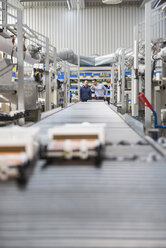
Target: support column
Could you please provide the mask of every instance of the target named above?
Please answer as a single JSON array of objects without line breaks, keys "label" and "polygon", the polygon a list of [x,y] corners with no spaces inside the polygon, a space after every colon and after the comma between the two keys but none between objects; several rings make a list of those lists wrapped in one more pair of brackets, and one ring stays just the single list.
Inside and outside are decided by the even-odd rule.
[{"label": "support column", "polygon": [[138,106],[139,106],[138,102],[139,86],[138,69],[138,26],[137,24],[134,28],[134,64],[133,68],[134,67],[132,71],[132,116],[138,116]]},{"label": "support column", "polygon": [[66,62],[64,62],[64,107],[67,107],[68,103],[68,79],[69,73],[68,66]]},{"label": "support column", "polygon": [[57,61],[56,57],[57,59],[56,53],[57,55],[57,50],[55,47],[55,90],[54,88],[55,92],[55,106],[58,107],[58,92],[57,77],[57,73],[58,75],[57,68]]},{"label": "support column", "polygon": [[[2,24],[5,25],[7,24],[7,0],[3,1],[2,2]],[[6,25],[4,28],[5,32],[6,30]]]},{"label": "support column", "polygon": [[68,64],[68,72],[67,83],[68,97],[68,103],[70,103],[70,67]]},{"label": "support column", "polygon": [[56,68],[57,68],[56,53],[56,49],[54,46],[54,52],[55,50],[54,54],[54,58],[53,71],[54,75],[55,75],[53,87],[53,103],[55,107],[56,108],[58,104],[57,101],[57,73]]},{"label": "support column", "polygon": [[115,84],[114,79],[115,81],[114,77],[115,73],[114,75],[115,71],[115,66],[113,63],[111,71],[111,83],[112,91],[112,95],[110,95],[110,101],[113,105],[115,102],[115,87],[114,82]]},{"label": "support column", "polygon": [[121,67],[122,76],[121,74],[122,79],[121,92],[121,97],[122,109],[122,113],[125,113],[126,112],[125,105],[125,52],[123,48],[122,54]]},{"label": "support column", "polygon": [[45,75],[46,91],[46,111],[52,110],[51,109],[51,82],[49,72],[49,38],[46,37],[46,68]]},{"label": "support column", "polygon": [[[151,93],[152,95],[152,88],[151,69],[151,1],[145,4],[145,95],[149,102],[151,103],[152,98]],[[147,129],[151,127],[151,111],[149,108],[145,108],[145,125],[146,129]]]},{"label": "support column", "polygon": [[118,75],[117,90],[117,105],[121,104],[121,57],[119,54],[118,68]]},{"label": "support column", "polygon": [[[17,54],[18,72],[18,92],[17,90],[18,96],[18,110],[23,111],[25,110],[25,102],[24,85],[24,64],[23,55],[24,57],[23,50],[23,28],[22,24],[23,22],[22,15],[22,11],[23,10],[19,9],[17,11],[17,35],[18,43],[17,50]],[[22,118],[21,120],[20,118],[19,124],[22,125],[24,124],[24,118]]]},{"label": "support column", "polygon": [[80,101],[80,0],[77,0],[77,46],[78,62],[78,74],[77,72],[78,76],[77,74],[78,80],[78,101]]}]

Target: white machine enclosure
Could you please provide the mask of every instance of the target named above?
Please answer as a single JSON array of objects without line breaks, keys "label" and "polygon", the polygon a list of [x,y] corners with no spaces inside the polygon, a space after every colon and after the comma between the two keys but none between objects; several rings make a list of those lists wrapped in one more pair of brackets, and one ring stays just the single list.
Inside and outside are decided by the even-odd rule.
[{"label": "white machine enclosure", "polygon": [[94,124],[88,123],[82,123],[80,124],[68,124],[61,126],[57,126],[48,130],[48,136],[49,142],[53,140],[53,136],[56,134],[61,135],[97,135],[99,140],[102,146],[103,145],[105,144],[105,126],[107,126],[103,123],[99,124],[100,123],[92,123]]},{"label": "white machine enclosure", "polygon": [[33,128],[19,127],[15,126],[17,127],[9,127],[1,128],[0,131],[0,147],[6,148],[11,147],[20,147],[20,146],[25,148],[25,152],[29,161],[33,159],[39,148],[39,128]]},{"label": "white machine enclosure", "polygon": [[99,154],[96,149],[104,146],[105,142],[105,124],[98,124],[82,123],[80,124],[67,124],[62,126],[58,126],[48,130],[48,137],[47,156],[50,157],[63,157],[67,159],[71,159],[75,157],[82,159],[87,159],[89,157],[95,157],[99,155]]}]

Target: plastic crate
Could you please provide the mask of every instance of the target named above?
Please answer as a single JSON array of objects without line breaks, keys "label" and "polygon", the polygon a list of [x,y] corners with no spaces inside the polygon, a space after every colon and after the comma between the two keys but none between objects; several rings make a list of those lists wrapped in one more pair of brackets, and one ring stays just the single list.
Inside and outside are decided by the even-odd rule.
[{"label": "plastic crate", "polygon": [[126,70],[125,75],[131,75],[131,71],[127,71]]},{"label": "plastic crate", "polygon": [[77,75],[73,74],[74,75],[70,75],[70,78],[77,78]]},{"label": "plastic crate", "polygon": [[92,77],[92,73],[85,73],[85,77]]},{"label": "plastic crate", "polygon": [[100,73],[94,73],[93,76],[95,77],[99,76],[100,78]]},{"label": "plastic crate", "polygon": [[77,89],[77,87],[71,86],[70,85],[70,89]]}]

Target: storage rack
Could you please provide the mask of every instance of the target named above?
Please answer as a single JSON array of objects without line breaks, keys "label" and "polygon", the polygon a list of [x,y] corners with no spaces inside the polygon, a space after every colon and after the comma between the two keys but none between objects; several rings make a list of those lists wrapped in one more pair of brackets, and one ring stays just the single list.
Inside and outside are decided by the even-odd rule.
[{"label": "storage rack", "polygon": [[[89,81],[89,85],[91,86],[92,85],[92,81],[93,79],[97,79],[98,82],[104,84],[108,91],[108,95],[106,95],[110,98],[110,102],[115,103],[115,99],[112,98],[113,90],[113,83],[114,85],[114,93],[115,97],[113,98],[116,98],[117,92],[117,70],[115,65],[114,70],[115,70],[114,75],[114,82],[112,82],[113,80],[112,76],[111,78],[111,73],[113,73],[109,70],[113,68],[109,67],[88,67],[80,68],[81,74],[80,72],[80,77],[81,87],[86,79]],[[70,91],[74,97],[72,95],[72,101],[78,101],[78,84],[77,69],[76,69],[73,67],[71,67],[70,70],[71,71],[70,76]],[[131,78],[131,71],[125,71],[125,75],[127,78]],[[126,93],[128,93],[131,89],[131,87],[130,87],[126,89]],[[59,75],[58,77],[62,79],[64,78],[64,75]],[[131,100],[132,99],[129,99],[129,103]]]},{"label": "storage rack", "polygon": [[[84,68],[80,68],[80,77],[81,87],[83,84],[84,80],[88,79],[90,87],[92,85],[92,81],[93,79],[97,79],[98,82],[104,84],[108,91],[108,97],[110,97],[110,93],[111,73],[111,67],[82,67]],[[78,83],[77,70],[73,67],[71,68],[70,81],[70,90],[74,96],[75,94],[74,101],[77,100],[78,102]]]}]

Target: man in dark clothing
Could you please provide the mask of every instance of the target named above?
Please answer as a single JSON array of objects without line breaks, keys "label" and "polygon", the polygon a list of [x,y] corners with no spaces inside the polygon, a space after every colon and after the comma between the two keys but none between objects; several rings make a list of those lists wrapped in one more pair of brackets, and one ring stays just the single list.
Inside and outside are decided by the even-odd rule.
[{"label": "man in dark clothing", "polygon": [[87,102],[87,101],[92,99],[91,94],[91,90],[89,86],[87,85],[89,84],[88,80],[85,80],[84,84],[80,89],[80,100],[83,102]]}]

